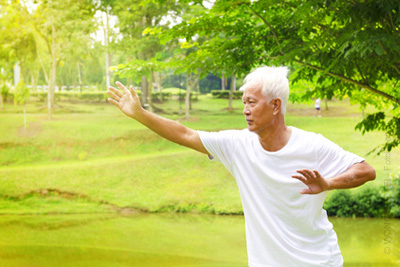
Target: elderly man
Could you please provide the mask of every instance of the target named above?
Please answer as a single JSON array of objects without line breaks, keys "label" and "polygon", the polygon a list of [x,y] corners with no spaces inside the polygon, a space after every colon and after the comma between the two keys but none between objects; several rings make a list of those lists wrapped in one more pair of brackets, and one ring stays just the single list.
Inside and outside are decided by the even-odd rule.
[{"label": "elderly man", "polygon": [[109,87],[109,102],[115,105],[128,116],[133,118],[163,137],[178,144],[183,145],[208,155],[210,159],[221,162],[236,179],[240,193],[245,217],[248,257],[250,267],[273,266],[305,266],[342,266],[343,262],[336,235],[325,211],[322,207],[328,190],[353,188],[375,179],[375,170],[360,157],[344,150],[337,145],[318,134],[307,132],[294,127],[285,125],[284,117],[289,94],[288,69],[284,67],[261,67],[249,74],[245,79],[242,87],[244,108],[243,113],[249,128],[243,130],[232,130],[217,132],[205,132],[192,130],[178,123],[145,111],[141,106],[138,96],[131,86],[129,91],[122,84],[117,82],[118,87],[123,91]]}]

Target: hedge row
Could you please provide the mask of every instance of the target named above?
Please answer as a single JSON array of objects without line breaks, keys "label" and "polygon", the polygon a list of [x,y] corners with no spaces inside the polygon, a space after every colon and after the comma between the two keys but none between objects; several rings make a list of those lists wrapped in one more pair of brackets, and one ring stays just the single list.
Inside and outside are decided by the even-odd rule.
[{"label": "hedge row", "polygon": [[[107,101],[108,96],[105,91],[95,91],[81,92],[66,91],[62,92],[55,92],[55,98],[56,102],[60,101],[77,102],[81,101],[84,102],[103,102]],[[161,100],[164,101],[170,99],[173,94],[170,92],[152,92],[152,100],[157,101]],[[47,92],[30,92],[30,101],[37,101],[42,102],[46,100],[47,96]],[[3,94],[4,102],[12,102],[14,98],[14,92],[7,92],[7,94]],[[182,90],[180,93],[176,94],[180,99],[185,99],[186,95],[186,91]],[[198,93],[194,91],[191,95],[192,100],[198,100]],[[137,93],[140,97],[141,93],[139,90]]]},{"label": "hedge row", "polygon": [[377,187],[372,186],[355,192],[347,190],[335,190],[332,194],[326,201],[324,205],[324,208],[327,212],[329,216],[346,217],[376,217],[380,218],[387,217],[400,218],[400,172],[396,176],[386,180],[384,185]]},{"label": "hedge row", "polygon": [[[211,94],[213,98],[218,98],[229,99],[229,95],[230,91],[228,90],[211,90]],[[233,99],[241,99],[243,92],[241,91],[234,91],[233,94]]]}]

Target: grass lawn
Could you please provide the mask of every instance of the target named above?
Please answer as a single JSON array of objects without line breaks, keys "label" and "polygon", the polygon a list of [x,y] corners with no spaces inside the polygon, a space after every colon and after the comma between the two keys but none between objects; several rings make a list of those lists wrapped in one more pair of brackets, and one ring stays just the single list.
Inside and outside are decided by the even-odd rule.
[{"label": "grass lawn", "polygon": [[[90,104],[59,103],[52,120],[48,120],[44,103],[30,103],[26,105],[28,129],[24,129],[23,124],[22,107],[6,104],[0,114],[0,214],[109,212],[134,210],[157,211],[185,211],[215,213],[241,213],[241,205],[235,181],[221,165],[209,162],[205,156],[164,140],[141,125],[125,116],[113,106],[105,103]],[[367,154],[371,149],[385,142],[385,135],[378,132],[363,134],[353,129],[361,119],[361,112],[357,106],[350,105],[348,100],[328,102],[329,111],[325,111],[323,104],[322,118],[313,117],[313,105],[289,104],[286,123],[305,130],[321,133],[347,150],[364,157],[377,171],[377,180],[370,185],[382,184],[397,167],[395,162],[400,162],[399,148],[393,151],[376,156]],[[231,112],[227,111],[228,101],[223,99],[213,99],[208,96],[202,96],[194,103],[189,121],[183,121],[184,104],[180,105],[178,101],[171,100],[155,106],[164,112],[160,115],[179,121],[193,129],[215,131],[234,128],[239,129],[247,127],[242,115],[242,100],[235,100],[233,104],[235,109]]]}]

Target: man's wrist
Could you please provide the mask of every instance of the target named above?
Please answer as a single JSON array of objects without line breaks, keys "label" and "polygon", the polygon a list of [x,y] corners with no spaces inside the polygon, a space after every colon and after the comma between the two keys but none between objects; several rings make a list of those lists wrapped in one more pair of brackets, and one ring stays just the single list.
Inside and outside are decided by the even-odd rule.
[{"label": "man's wrist", "polygon": [[146,110],[142,107],[141,106],[135,110],[132,115],[128,116],[138,121],[141,121],[143,118],[145,114]]},{"label": "man's wrist", "polygon": [[325,179],[326,181],[326,187],[325,191],[328,191],[336,189],[334,185],[334,180],[332,179]]}]

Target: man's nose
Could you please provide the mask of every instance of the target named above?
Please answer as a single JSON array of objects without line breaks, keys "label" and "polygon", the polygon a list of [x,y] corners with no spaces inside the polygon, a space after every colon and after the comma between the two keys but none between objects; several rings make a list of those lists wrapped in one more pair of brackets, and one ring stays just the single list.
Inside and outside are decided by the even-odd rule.
[{"label": "man's nose", "polygon": [[246,105],[243,110],[243,114],[245,115],[249,115],[250,114],[250,110],[247,108],[246,109]]}]

